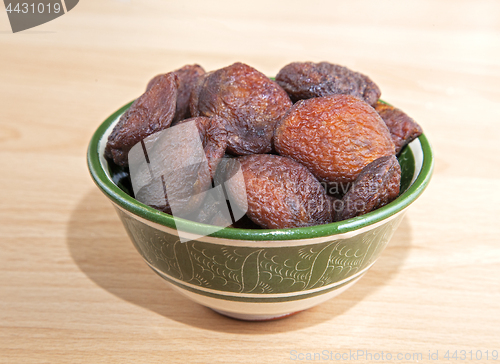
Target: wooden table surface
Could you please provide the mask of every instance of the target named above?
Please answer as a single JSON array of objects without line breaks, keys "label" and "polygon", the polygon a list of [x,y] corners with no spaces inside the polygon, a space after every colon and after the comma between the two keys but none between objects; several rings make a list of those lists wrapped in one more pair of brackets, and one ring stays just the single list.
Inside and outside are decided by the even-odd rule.
[{"label": "wooden table surface", "polygon": [[[385,361],[390,353],[394,362],[493,362],[494,349],[500,352],[500,3],[496,1],[246,1],[170,1],[82,0],[71,12],[51,22],[23,32],[12,34],[5,12],[0,15],[0,363],[276,363],[320,361],[364,362]],[[380,85],[384,99],[403,109],[423,126],[436,154],[435,174],[425,193],[413,204],[380,260],[357,284],[338,297],[288,319],[262,323],[246,323],[223,317],[190,301],[174,291],[146,266],[134,248],[110,203],[92,182],[86,167],[86,147],[97,126],[116,109],[141,94],[151,76],[197,62],[210,71],[241,60],[272,76],[285,64],[297,60],[332,61],[367,74]],[[406,355],[406,360],[397,360],[397,354]]]}]

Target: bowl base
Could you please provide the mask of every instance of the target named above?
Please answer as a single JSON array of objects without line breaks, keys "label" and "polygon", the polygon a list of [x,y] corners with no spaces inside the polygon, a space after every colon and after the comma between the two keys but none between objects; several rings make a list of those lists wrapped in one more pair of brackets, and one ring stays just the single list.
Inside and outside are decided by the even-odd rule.
[{"label": "bowl base", "polygon": [[304,311],[305,310],[301,310],[293,312],[282,314],[271,314],[267,315],[255,314],[246,314],[230,312],[210,308],[214,311],[224,316],[243,321],[267,321],[276,320],[289,317]]}]

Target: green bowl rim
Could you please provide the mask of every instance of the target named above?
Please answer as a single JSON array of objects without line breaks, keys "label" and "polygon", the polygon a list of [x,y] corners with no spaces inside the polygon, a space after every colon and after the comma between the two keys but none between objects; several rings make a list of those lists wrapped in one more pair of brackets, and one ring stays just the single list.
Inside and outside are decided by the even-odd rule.
[{"label": "green bowl rim", "polygon": [[336,235],[356,230],[386,219],[404,209],[417,199],[422,193],[428,184],[432,175],[434,165],[433,152],[426,137],[423,133],[419,138],[423,154],[422,167],[418,176],[410,187],[394,201],[383,207],[364,215],[339,222],[315,226],[284,229],[243,229],[227,227],[209,234],[204,234],[204,230],[212,228],[208,225],[176,218],[168,214],[161,212],[139,202],[124,192],[109,179],[100,161],[98,153],[99,142],[111,123],[131,105],[133,101],[122,107],[111,115],[101,124],[93,135],[88,148],[87,157],[88,168],[93,179],[97,186],[116,204],[127,211],[149,221],[165,226],[176,229],[176,222],[182,225],[182,230],[191,233],[227,239],[260,241],[267,240],[290,240],[315,238]]}]

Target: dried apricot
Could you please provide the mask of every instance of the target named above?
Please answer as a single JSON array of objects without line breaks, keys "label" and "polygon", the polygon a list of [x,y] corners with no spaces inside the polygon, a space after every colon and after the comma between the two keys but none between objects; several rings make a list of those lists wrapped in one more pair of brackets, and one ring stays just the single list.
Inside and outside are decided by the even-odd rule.
[{"label": "dried apricot", "polygon": [[165,129],[169,127],[173,119],[176,107],[177,93],[177,77],[173,74],[167,74],[159,76],[146,92],[138,98],[122,116],[110,135],[105,150],[105,155],[108,159],[112,159],[117,165],[124,166],[128,166],[128,153],[132,147],[148,136]]},{"label": "dried apricot", "polygon": [[236,63],[230,66],[215,71],[205,76],[200,86],[193,91],[191,102],[191,111],[203,116],[217,115],[226,120],[226,129],[228,133],[228,151],[234,154],[242,155],[271,152],[272,148],[271,140],[276,122],[281,119],[291,106],[291,100],[283,89],[276,83],[255,69],[242,63]]},{"label": "dried apricot", "polygon": [[212,225],[221,226],[223,227],[230,226],[232,223],[230,216],[225,216],[225,214],[220,212],[227,208],[226,201],[223,192],[218,194],[212,190],[211,193],[207,194],[202,203],[200,207],[192,216],[191,220],[202,223]]},{"label": "dried apricot", "polygon": [[296,103],[285,117],[277,124],[274,139],[275,148],[280,155],[288,156],[303,164],[322,182],[337,184],[352,182],[366,165],[380,157],[394,154],[394,145],[387,127],[382,119],[370,105],[350,95],[334,95],[303,100]]},{"label": "dried apricot", "polygon": [[217,116],[211,117],[194,117],[180,121],[177,125],[183,124],[191,121],[195,121],[208,163],[211,175],[213,176],[219,162],[225,155],[227,144],[227,133],[225,127],[225,120]]},{"label": "dried apricot", "polygon": [[386,124],[391,134],[392,140],[395,145],[396,155],[401,151],[403,147],[415,139],[422,134],[422,129],[418,123],[417,123],[410,117],[402,111],[388,104],[379,101],[374,106],[374,107]]},{"label": "dried apricot", "polygon": [[204,74],[198,78],[196,80],[193,86],[190,97],[189,101],[189,105],[190,115],[194,117],[196,116],[200,116],[201,115],[198,109],[199,98],[201,90],[204,84],[206,78],[214,72],[212,71]]},{"label": "dried apricot", "polygon": [[366,166],[357,177],[350,190],[343,197],[340,204],[335,204],[335,206],[340,206],[336,212],[336,221],[339,221],[362,215],[381,207],[387,204],[396,198],[399,194],[400,188],[401,168],[395,156],[386,156],[377,159]]},{"label": "dried apricot", "polygon": [[345,67],[325,62],[316,63],[310,62],[294,62],[283,67],[276,76],[276,81],[289,95],[294,102],[303,99],[326,96],[336,94],[348,94],[359,98],[372,105],[378,100],[381,94],[380,90],[376,84],[368,77],[360,73],[351,70]]},{"label": "dried apricot", "polygon": [[174,212],[177,217],[185,217],[199,208],[205,197],[202,193],[211,188],[212,175],[224,154],[227,141],[227,135],[224,128],[224,121],[217,116],[211,118],[199,117],[184,120],[179,124],[150,137],[145,139],[142,146],[137,147],[136,153],[142,153],[145,149],[148,157],[142,158],[129,157],[133,160],[140,160],[139,166],[130,166],[132,181],[136,195],[136,199],[159,210],[169,213]]},{"label": "dried apricot", "polygon": [[[196,64],[194,65],[186,65],[179,69],[172,72],[174,74],[178,77],[178,86],[176,107],[176,111],[172,122],[172,126],[179,121],[189,118],[191,115],[189,108],[189,102],[192,91],[198,80],[205,72],[201,66]],[[148,83],[147,90],[154,84],[157,78],[163,76],[159,75],[155,77]]]},{"label": "dried apricot", "polygon": [[[333,211],[332,201],[316,178],[301,164],[287,157],[267,154],[257,154],[237,158],[241,166],[245,184],[248,210],[247,215],[254,223],[265,228],[288,228],[304,226],[309,226],[328,223],[333,221]],[[234,196],[234,191],[230,188],[227,192],[237,200],[239,196]]]}]

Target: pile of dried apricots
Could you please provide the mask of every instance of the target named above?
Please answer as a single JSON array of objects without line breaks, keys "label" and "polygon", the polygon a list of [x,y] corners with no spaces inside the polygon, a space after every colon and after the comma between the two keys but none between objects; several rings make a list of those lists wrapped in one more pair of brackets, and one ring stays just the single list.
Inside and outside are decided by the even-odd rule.
[{"label": "pile of dried apricots", "polygon": [[[122,116],[110,135],[105,150],[105,156],[110,162],[122,167],[128,167],[128,154],[133,146],[155,133],[189,121],[195,121],[208,163],[208,174],[195,170],[185,182],[193,196],[213,184],[211,179],[223,158],[236,158],[243,174],[248,208],[245,220],[232,226],[276,229],[318,225],[360,216],[387,204],[399,196],[401,171],[396,155],[410,142],[422,133],[420,126],[402,111],[378,100],[381,94],[379,87],[368,77],[345,67],[329,63],[295,62],[282,67],[274,80],[246,64],[238,63],[208,73],[198,65],[188,65],[172,72],[156,76],[149,82],[145,91]],[[209,211],[215,208],[211,203],[198,198],[186,200],[187,209],[196,213],[196,221],[217,225]],[[167,195],[163,206],[148,200],[148,185],[134,195],[136,199],[167,213],[171,213]]]}]

